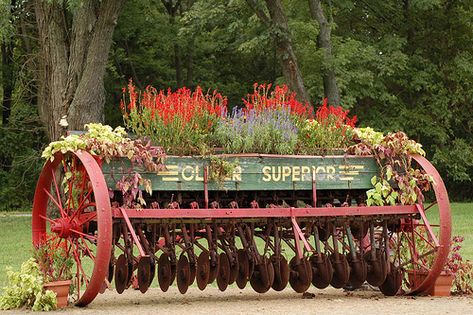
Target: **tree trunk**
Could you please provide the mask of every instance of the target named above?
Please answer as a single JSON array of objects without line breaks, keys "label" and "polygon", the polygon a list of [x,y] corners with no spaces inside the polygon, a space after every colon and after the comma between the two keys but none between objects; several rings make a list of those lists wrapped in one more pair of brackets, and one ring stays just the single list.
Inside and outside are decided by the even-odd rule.
[{"label": "tree trunk", "polygon": [[296,56],[294,52],[292,44],[286,16],[283,10],[282,5],[280,0],[265,0],[271,19],[273,25],[277,30],[274,37],[276,45],[277,54],[281,64],[283,75],[288,83],[290,89],[297,93],[299,100],[305,102],[310,102],[298,64]]},{"label": "tree trunk", "polygon": [[340,95],[336,80],[335,68],[333,64],[333,60],[331,38],[331,27],[324,13],[320,0],[309,0],[310,12],[313,19],[317,21],[320,27],[320,31],[317,38],[317,44],[324,52],[324,70],[323,74],[324,94],[327,99],[329,104],[336,106],[340,105]]},{"label": "tree trunk", "polygon": [[103,79],[114,30],[120,10],[123,4],[123,0],[103,0],[85,1],[69,17],[62,2],[53,1],[35,0],[35,9],[41,52],[41,59],[38,98],[40,117],[48,129],[48,135],[51,140],[57,140],[67,129],[59,124],[62,117],[67,116],[68,130],[82,130],[86,123],[103,121],[103,110],[105,101]]},{"label": "tree trunk", "polygon": [[2,125],[4,126],[8,123],[11,112],[11,108],[13,91],[15,85],[13,72],[14,74],[13,49],[14,42],[9,40],[1,44],[2,69],[2,85],[3,89],[2,110]]},{"label": "tree trunk", "polygon": [[258,17],[267,28],[276,28],[272,32],[275,43],[277,56],[281,65],[283,75],[290,89],[298,94],[296,95],[300,101],[310,103],[309,99],[298,64],[292,45],[291,39],[286,16],[285,15],[280,0],[265,0],[270,16],[269,18],[256,0],[245,0],[254,11]]},{"label": "tree trunk", "polygon": [[193,63],[194,53],[195,47],[194,49],[195,42],[194,44],[194,39],[191,39],[189,43],[188,53],[186,63],[187,72],[186,75],[186,83],[187,87],[192,88],[194,83],[193,82]]}]

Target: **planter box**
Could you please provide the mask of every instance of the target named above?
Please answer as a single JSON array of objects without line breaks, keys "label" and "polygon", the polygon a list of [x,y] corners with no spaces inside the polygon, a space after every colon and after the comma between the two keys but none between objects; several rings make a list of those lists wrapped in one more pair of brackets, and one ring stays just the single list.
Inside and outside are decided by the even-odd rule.
[{"label": "planter box", "polygon": [[[450,292],[453,284],[454,276],[446,273],[442,272],[435,281],[434,285],[428,290],[425,293],[432,296],[450,296]],[[421,284],[427,277],[427,273],[420,272],[416,272],[415,279],[413,271],[409,270],[408,275],[409,282],[415,286],[415,287]]]},{"label": "planter box", "polygon": [[43,286],[45,290],[49,290],[53,291],[56,295],[57,299],[57,308],[63,308],[67,306],[68,304],[68,298],[70,286],[72,282],[70,281],[72,280],[60,280],[62,281],[57,281],[46,283]]}]

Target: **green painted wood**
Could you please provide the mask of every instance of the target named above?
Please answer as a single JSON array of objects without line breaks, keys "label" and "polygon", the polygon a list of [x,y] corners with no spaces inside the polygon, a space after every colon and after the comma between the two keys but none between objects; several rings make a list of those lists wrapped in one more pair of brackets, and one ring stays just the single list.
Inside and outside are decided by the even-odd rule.
[{"label": "green painted wood", "polygon": [[[224,159],[237,164],[233,175],[221,183],[214,180],[209,180],[208,190],[215,190],[312,190],[312,175],[315,172],[317,190],[368,189],[372,187],[370,180],[379,171],[376,162],[373,157],[333,156],[326,157],[316,156],[241,156],[235,157],[224,157]],[[167,157],[165,161],[166,170],[156,174],[136,169],[142,176],[151,180],[153,191],[202,191],[204,187],[204,169],[209,166],[209,159],[198,157]],[[120,179],[124,174],[128,174],[130,167],[128,160],[124,159],[103,165],[103,171],[110,187],[114,187],[116,181]]]}]

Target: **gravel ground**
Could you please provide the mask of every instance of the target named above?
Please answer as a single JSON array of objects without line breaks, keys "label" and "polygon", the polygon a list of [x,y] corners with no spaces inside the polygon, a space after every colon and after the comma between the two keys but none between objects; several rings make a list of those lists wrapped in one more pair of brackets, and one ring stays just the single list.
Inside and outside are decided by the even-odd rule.
[{"label": "gravel ground", "polygon": [[[121,295],[109,291],[99,296],[86,308],[69,307],[63,310],[47,313],[51,314],[104,314],[125,315],[138,314],[142,315],[149,314],[183,315],[190,314],[247,314],[251,313],[264,314],[363,314],[401,315],[412,314],[419,315],[442,314],[473,314],[473,297],[385,297],[377,291],[358,291],[350,293],[330,288],[323,290],[312,289],[308,292],[314,294],[313,298],[303,299],[301,294],[294,293],[290,288],[280,292],[270,291],[265,294],[257,294],[249,287],[244,290],[232,287],[221,293],[216,287],[209,287],[203,292],[192,286],[185,295],[181,295],[175,287],[171,287],[168,292],[163,293],[158,289],[152,288],[145,294],[130,290]],[[1,314],[16,314],[20,311],[8,311]]]}]

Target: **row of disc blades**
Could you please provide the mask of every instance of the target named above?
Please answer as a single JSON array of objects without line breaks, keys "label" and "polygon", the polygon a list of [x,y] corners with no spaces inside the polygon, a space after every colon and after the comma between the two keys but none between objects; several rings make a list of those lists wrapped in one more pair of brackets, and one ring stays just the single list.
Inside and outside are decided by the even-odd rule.
[{"label": "row of disc blades", "polygon": [[137,288],[143,293],[147,291],[155,275],[156,269],[159,286],[164,293],[176,281],[178,289],[182,294],[186,293],[190,285],[196,282],[199,289],[204,290],[207,285],[216,281],[219,289],[224,292],[228,286],[234,283],[241,289],[245,288],[248,282],[257,293],[265,293],[271,288],[277,291],[283,291],[289,284],[297,293],[302,293],[309,289],[311,283],[320,290],[330,285],[336,288],[348,288],[355,289],[361,287],[366,280],[370,285],[378,287],[386,295],[396,295],[401,285],[401,271],[391,263],[387,263],[384,252],[378,249],[370,250],[363,255],[350,253],[342,254],[337,252],[330,254],[321,253],[302,258],[295,256],[288,262],[283,256],[274,254],[269,257],[262,255],[252,256],[242,248],[229,254],[204,251],[197,257],[185,252],[173,261],[168,253],[162,253],[157,262],[148,256],[138,258],[137,263],[133,264],[122,253],[109,268],[109,282],[111,282],[114,274],[116,292],[121,293],[131,285],[133,272],[136,268]]}]

